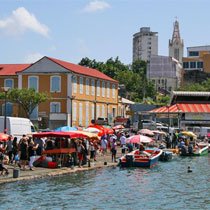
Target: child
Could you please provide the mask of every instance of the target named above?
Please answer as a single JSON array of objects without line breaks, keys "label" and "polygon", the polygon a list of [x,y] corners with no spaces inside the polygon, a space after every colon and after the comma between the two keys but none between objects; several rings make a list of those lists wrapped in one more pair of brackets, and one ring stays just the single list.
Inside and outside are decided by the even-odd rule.
[{"label": "child", "polygon": [[4,171],[6,176],[7,175],[9,174],[8,169],[4,166],[4,162],[5,163],[9,161],[6,159],[4,154],[0,152],[0,168],[1,174],[0,175],[4,175]]}]

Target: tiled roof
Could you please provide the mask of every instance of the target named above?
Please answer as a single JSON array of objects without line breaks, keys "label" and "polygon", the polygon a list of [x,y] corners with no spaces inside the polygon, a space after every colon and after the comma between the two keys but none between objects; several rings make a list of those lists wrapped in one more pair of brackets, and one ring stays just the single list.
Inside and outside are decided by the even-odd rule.
[{"label": "tiled roof", "polygon": [[74,64],[64,61],[53,58],[47,57],[49,59],[63,67],[75,73],[98,78],[111,81],[116,82],[117,82],[117,81],[111,78],[98,70],[91,68],[86,67],[79,65]]},{"label": "tiled roof", "polygon": [[0,64],[0,76],[7,76],[16,75],[16,72],[21,71],[30,66],[32,64]]},{"label": "tiled roof", "polygon": [[151,110],[150,113],[177,113],[181,112],[186,113],[210,113],[210,104],[195,104],[197,103],[191,104],[185,104],[179,103],[169,106],[165,106]]}]

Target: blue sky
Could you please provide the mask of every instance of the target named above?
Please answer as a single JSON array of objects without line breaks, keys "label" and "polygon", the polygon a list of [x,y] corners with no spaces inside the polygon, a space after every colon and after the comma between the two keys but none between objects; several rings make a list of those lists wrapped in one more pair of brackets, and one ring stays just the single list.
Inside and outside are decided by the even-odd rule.
[{"label": "blue sky", "polygon": [[176,17],[179,21],[181,37],[184,41],[185,56],[186,54],[186,48],[193,46],[210,45],[210,11],[210,0],[4,0],[0,0],[0,46],[1,50],[0,57],[0,63],[29,63],[34,62],[44,56],[54,57],[77,64],[82,58],[86,57],[100,61],[105,61],[111,57],[115,58],[118,56],[121,62],[129,65],[132,61],[132,38],[134,33],[139,32],[141,27],[150,27],[151,31],[158,32],[159,42],[158,41],[159,55],[168,55],[168,43],[172,36],[174,22]]}]

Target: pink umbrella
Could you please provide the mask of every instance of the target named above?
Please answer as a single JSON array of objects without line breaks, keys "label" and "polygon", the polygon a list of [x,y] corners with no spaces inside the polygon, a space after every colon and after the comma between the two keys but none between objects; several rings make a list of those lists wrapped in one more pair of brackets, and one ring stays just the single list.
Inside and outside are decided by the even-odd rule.
[{"label": "pink umbrella", "polygon": [[207,137],[210,137],[210,133],[209,134],[208,132]]},{"label": "pink umbrella", "polygon": [[111,128],[116,130],[119,129],[123,129],[125,127],[122,125],[115,125],[117,126],[115,126]]},{"label": "pink umbrella", "polygon": [[127,138],[126,143],[135,143],[133,144],[138,143],[136,144],[145,143],[150,143],[154,141],[149,137],[142,135],[138,134],[140,135],[136,135],[130,136],[131,137]]},{"label": "pink umbrella", "polygon": [[154,136],[154,135],[153,131],[152,131],[148,129],[142,129],[138,132],[141,134],[152,136]]}]

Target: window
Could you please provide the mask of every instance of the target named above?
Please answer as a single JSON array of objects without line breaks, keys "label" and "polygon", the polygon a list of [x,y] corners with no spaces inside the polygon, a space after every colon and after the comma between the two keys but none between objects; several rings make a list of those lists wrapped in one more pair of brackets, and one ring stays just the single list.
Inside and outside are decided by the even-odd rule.
[{"label": "window", "polygon": [[112,84],[112,98],[115,98],[115,84]]},{"label": "window", "polygon": [[80,94],[83,94],[83,77],[80,77]]},{"label": "window", "polygon": [[97,117],[96,115],[97,118],[100,117],[100,107],[101,106],[97,105]]},{"label": "window", "polygon": [[86,102],[86,113],[85,111],[86,117],[85,115],[86,118],[86,122],[85,120],[86,128],[89,124],[89,102]]},{"label": "window", "polygon": [[61,77],[59,76],[51,76],[50,91],[53,92],[61,92]]},{"label": "window", "polygon": [[77,103],[75,102],[73,102],[73,111],[72,116],[74,121],[76,121],[77,117]]},{"label": "window", "polygon": [[174,49],[174,55],[175,59],[179,60],[179,49]]},{"label": "window", "polygon": [[183,68],[185,69],[189,68],[189,62],[183,62]]},{"label": "window", "polygon": [[91,114],[92,119],[94,119],[95,115],[94,117],[95,110],[94,112],[95,106],[96,105],[92,104],[92,108],[90,109],[92,109]]},{"label": "window", "polygon": [[196,62],[190,62],[190,68],[196,68]]},{"label": "window", "polygon": [[107,98],[111,97],[110,96],[110,82],[107,82]]},{"label": "window", "polygon": [[33,88],[34,90],[38,91],[38,77],[34,76],[29,76],[28,81],[28,88]]},{"label": "window", "polygon": [[102,108],[102,113],[101,115],[104,119],[105,117],[105,105],[103,103]]},{"label": "window", "polygon": [[5,79],[4,82],[4,86],[7,87],[13,88],[14,87],[14,83],[13,79]]},{"label": "window", "polygon": [[191,57],[195,56],[199,56],[199,51],[189,51],[189,56],[193,56]]},{"label": "window", "polygon": [[100,96],[100,81],[98,79],[97,84],[97,96]]},{"label": "window", "polygon": [[86,78],[86,95],[89,95],[89,80],[90,79]]},{"label": "window", "polygon": [[60,105],[61,107],[60,102],[51,102],[50,105],[50,112],[53,113],[60,113],[61,111],[60,107]]},{"label": "window", "polygon": [[73,85],[73,93],[77,93],[77,77],[75,76],[74,75],[72,79]]},{"label": "window", "polygon": [[203,68],[203,62],[197,62],[197,68]]},{"label": "window", "polygon": [[79,104],[79,125],[82,126],[83,116],[83,106],[82,105],[84,104],[80,103]]},{"label": "window", "polygon": [[93,78],[91,81],[91,95],[95,95],[95,82]]},{"label": "window", "polygon": [[102,97],[105,97],[105,83],[106,82],[102,81]]},{"label": "window", "polygon": [[30,115],[30,119],[33,120],[37,120],[38,118],[38,105],[37,108],[36,106]]},{"label": "window", "polygon": [[[6,116],[12,116],[13,110],[13,104],[9,102],[7,102],[6,105]],[[5,104],[6,103],[2,104],[2,115],[5,115]]]}]

